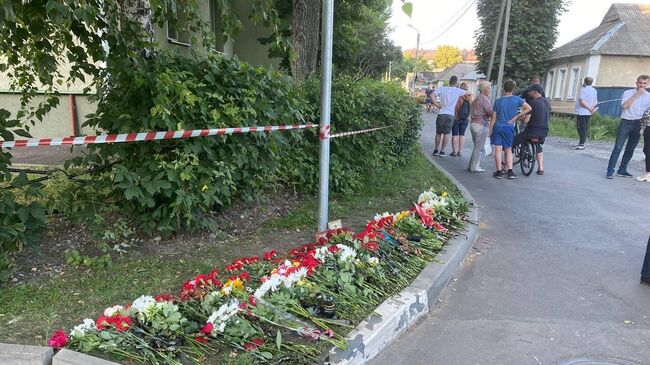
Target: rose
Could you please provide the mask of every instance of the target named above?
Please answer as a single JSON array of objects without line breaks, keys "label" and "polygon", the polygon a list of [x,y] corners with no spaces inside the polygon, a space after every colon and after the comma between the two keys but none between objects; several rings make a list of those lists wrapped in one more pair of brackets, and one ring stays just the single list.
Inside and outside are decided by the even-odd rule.
[{"label": "rose", "polygon": [[214,326],[212,323],[208,322],[200,329],[200,332],[205,333],[203,334],[209,335],[211,334],[214,328]]},{"label": "rose", "polygon": [[65,347],[68,343],[69,341],[68,337],[64,331],[63,330],[59,330],[54,332],[48,342],[48,346],[58,349]]},{"label": "rose", "polygon": [[244,349],[248,351],[257,349],[259,347],[265,344],[265,340],[260,338],[252,338],[250,342],[246,342],[244,345]]}]

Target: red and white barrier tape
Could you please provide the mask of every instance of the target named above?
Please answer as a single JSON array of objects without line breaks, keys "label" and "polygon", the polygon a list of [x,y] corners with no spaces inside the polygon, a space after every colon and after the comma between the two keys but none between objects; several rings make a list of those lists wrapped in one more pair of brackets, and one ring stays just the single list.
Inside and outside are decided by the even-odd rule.
[{"label": "red and white barrier tape", "polygon": [[[393,126],[383,126],[385,127],[380,127],[348,132],[343,132],[330,135],[329,134],[329,138],[335,138],[353,135],[371,132],[384,129],[390,128]],[[322,135],[320,139],[323,139]]]},{"label": "red and white barrier tape", "polygon": [[9,141],[0,141],[0,148],[39,147],[48,146],[71,145],[79,145],[134,142],[160,140],[178,139],[235,134],[257,132],[268,132],[282,130],[318,128],[319,124],[306,124],[304,125],[278,125],[274,126],[226,128],[171,131],[145,132],[120,134],[108,134],[89,136],[58,138],[29,139]]}]

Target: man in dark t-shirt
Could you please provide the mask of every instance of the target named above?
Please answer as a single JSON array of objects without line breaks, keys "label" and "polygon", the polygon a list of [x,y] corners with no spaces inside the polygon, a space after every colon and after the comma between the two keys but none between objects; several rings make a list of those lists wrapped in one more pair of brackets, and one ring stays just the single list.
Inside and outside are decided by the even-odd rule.
[{"label": "man in dark t-shirt", "polygon": [[534,138],[539,139],[537,153],[538,169],[537,174],[542,176],[544,172],[543,163],[543,145],[545,138],[548,134],[549,129],[550,109],[551,109],[549,101],[544,96],[544,91],[541,85],[534,84],[529,87],[529,95],[531,98],[529,104],[532,108],[527,121],[524,131],[515,136],[514,144],[517,145]]}]

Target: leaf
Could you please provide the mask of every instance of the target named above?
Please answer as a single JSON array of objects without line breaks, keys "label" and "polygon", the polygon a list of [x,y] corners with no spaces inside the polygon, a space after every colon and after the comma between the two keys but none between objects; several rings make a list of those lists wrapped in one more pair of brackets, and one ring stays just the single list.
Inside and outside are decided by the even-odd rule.
[{"label": "leaf", "polygon": [[401,8],[402,8],[402,11],[410,18],[412,17],[413,5],[411,2],[404,2],[404,3]]},{"label": "leaf", "polygon": [[280,331],[281,330],[277,330],[276,339],[276,345],[278,350],[282,349],[281,348],[282,340],[282,335]]}]

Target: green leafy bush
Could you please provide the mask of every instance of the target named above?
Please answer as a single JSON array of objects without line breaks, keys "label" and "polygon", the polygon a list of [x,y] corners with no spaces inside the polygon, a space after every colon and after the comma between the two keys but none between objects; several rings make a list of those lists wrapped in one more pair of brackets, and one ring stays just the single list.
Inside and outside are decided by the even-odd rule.
[{"label": "green leafy bush", "polygon": [[[618,118],[613,118],[606,115],[602,115],[598,113],[594,113],[590,119],[589,125],[588,138],[591,140],[614,140],[616,137],[616,132],[621,119]],[[550,123],[550,135],[568,138],[578,138],[578,134],[576,128],[576,121],[575,117],[561,116],[552,116]]]}]

